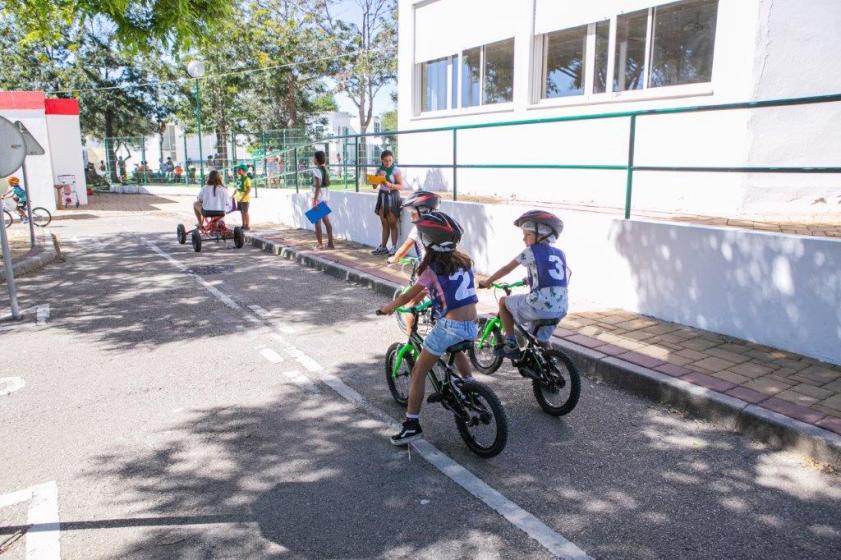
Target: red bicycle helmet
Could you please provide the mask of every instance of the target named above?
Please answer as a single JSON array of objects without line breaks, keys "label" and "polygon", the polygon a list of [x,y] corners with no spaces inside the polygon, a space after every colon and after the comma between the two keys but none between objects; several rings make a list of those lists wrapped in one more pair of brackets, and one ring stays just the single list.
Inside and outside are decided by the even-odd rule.
[{"label": "red bicycle helmet", "polygon": [[437,194],[427,191],[421,190],[416,192],[415,192],[402,203],[401,208],[413,207],[419,212],[430,212],[436,210],[438,207],[440,202],[440,198]]},{"label": "red bicycle helmet", "polygon": [[417,220],[413,222],[416,225],[421,243],[429,250],[437,252],[450,252],[454,251],[463,234],[463,229],[451,216],[439,211],[434,211],[423,215]]},{"label": "red bicycle helmet", "polygon": [[[553,235],[557,238],[562,233],[564,225],[562,220],[552,213],[544,210],[529,210],[515,220],[514,225],[521,228],[532,230],[538,237],[539,241],[547,239]],[[550,233],[545,232],[541,233],[541,225],[549,229]]]}]

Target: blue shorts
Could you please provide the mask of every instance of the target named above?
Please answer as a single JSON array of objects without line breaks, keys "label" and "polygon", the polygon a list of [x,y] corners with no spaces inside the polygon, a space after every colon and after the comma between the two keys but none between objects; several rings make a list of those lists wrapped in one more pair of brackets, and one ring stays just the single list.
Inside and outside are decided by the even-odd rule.
[{"label": "blue shorts", "polygon": [[478,334],[478,327],[476,321],[456,321],[441,318],[437,320],[432,329],[425,338],[423,348],[435,356],[440,356],[444,354],[447,348],[453,345],[466,340],[475,340]]}]

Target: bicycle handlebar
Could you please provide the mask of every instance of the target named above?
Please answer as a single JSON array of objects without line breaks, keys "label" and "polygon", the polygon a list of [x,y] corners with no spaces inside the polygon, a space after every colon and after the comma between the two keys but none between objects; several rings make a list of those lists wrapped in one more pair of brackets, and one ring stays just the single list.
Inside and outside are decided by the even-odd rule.
[{"label": "bicycle handlebar", "polygon": [[419,259],[415,257],[404,257],[399,260],[399,264],[404,265],[414,265],[419,263]]},{"label": "bicycle handlebar", "polygon": [[399,307],[394,311],[401,313],[419,313],[424,311],[428,309],[432,306],[432,300],[428,300],[414,306],[408,307]]},{"label": "bicycle handlebar", "polygon": [[526,285],[525,281],[519,279],[519,281],[508,283],[503,282],[499,283],[494,283],[491,285],[495,288],[504,290],[519,287]]}]

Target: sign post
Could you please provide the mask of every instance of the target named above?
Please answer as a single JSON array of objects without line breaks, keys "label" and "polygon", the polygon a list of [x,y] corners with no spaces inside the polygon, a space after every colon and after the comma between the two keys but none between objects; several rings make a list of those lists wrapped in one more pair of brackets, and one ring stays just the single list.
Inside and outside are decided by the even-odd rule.
[{"label": "sign post", "polygon": [[[0,175],[5,176],[9,175],[21,167],[25,159],[26,149],[24,139],[17,126],[0,116]],[[20,308],[18,304],[11,253],[5,226],[5,217],[0,214],[0,248],[2,248],[6,283],[9,295],[12,318],[16,320],[21,318]]]},{"label": "sign post", "polygon": [[[26,156],[31,155],[42,155],[46,153],[43,148],[20,121],[16,121],[15,123],[23,139],[26,151]],[[27,200],[27,210],[28,222],[30,233],[30,245],[33,249],[35,245],[35,240],[34,225],[32,219],[32,208],[29,185],[29,181],[26,168],[25,158],[21,165],[24,178],[24,184]]]}]

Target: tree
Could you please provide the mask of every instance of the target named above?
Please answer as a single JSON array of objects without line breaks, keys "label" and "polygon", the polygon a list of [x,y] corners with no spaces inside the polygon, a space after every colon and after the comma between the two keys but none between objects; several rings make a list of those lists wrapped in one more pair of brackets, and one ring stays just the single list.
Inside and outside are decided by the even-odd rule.
[{"label": "tree", "polygon": [[15,16],[26,31],[27,38],[41,41],[54,39],[61,27],[71,22],[83,23],[89,20],[103,19],[113,23],[115,37],[123,46],[135,49],[151,49],[163,45],[183,47],[204,42],[209,37],[213,37],[218,27],[231,17],[237,4],[235,0],[5,0],[3,10]]},{"label": "tree", "polygon": [[[346,93],[357,109],[361,133],[365,134],[373,119],[373,104],[378,93],[396,78],[397,60],[397,4],[395,0],[353,0],[362,14],[358,22],[348,22],[332,17],[331,7],[337,4],[339,0],[310,0],[311,12],[333,39],[336,52],[353,54],[340,60],[341,67],[337,75],[337,90]],[[366,143],[362,142],[360,159],[367,162]]]}]

